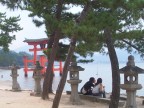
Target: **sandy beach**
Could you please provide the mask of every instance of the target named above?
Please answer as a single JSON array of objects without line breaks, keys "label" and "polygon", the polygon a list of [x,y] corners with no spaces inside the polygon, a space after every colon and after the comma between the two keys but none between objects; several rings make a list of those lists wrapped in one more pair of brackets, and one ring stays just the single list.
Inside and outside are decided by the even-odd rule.
[{"label": "sandy beach", "polygon": [[[15,92],[11,91],[11,84],[8,82],[6,82],[0,81],[0,108],[51,108],[53,100],[55,95],[54,94],[50,94],[50,99],[48,100],[42,100],[41,97],[30,96],[31,90],[23,90],[19,92]],[[82,104],[83,105],[72,105],[69,100],[70,96],[65,93],[62,94],[64,95],[62,95],[60,103],[59,108],[108,108],[108,104],[100,103],[96,102],[92,102],[84,100],[81,100]],[[143,99],[141,98],[137,98],[137,102],[138,108],[144,108],[144,105],[142,105],[142,101]]]}]

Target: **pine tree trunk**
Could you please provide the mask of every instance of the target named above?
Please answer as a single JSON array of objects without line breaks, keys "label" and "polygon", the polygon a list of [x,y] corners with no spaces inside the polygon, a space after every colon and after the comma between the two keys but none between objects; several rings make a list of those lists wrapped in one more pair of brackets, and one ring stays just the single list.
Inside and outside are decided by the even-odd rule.
[{"label": "pine tree trunk", "polygon": [[[72,37],[71,42],[71,43],[68,53],[67,57],[65,61],[65,64],[63,70],[63,74],[57,89],[55,98],[54,99],[53,103],[52,108],[58,108],[61,96],[65,85],[68,71],[68,67],[70,63],[72,55],[73,55],[75,47],[76,41],[75,37]],[[88,1],[86,5],[85,5],[83,10],[80,16],[76,19],[76,23],[77,25],[83,21],[87,15],[91,8],[91,5]]]},{"label": "pine tree trunk", "polygon": [[[45,80],[44,78],[43,86],[42,99],[44,99],[49,98],[48,93],[50,93],[50,87],[52,87],[52,80],[51,80],[53,76],[52,70],[54,61],[55,59],[56,53],[58,48],[59,38],[61,37],[61,33],[59,28],[57,28],[54,32],[55,36],[54,38],[54,42],[52,46],[52,50],[50,54],[50,58],[48,64],[47,71],[45,75]],[[56,9],[56,13],[55,16],[58,21],[60,21],[62,10],[64,0],[58,0],[57,3]]]},{"label": "pine tree trunk", "polygon": [[115,49],[113,43],[111,35],[111,31],[109,29],[105,29],[104,34],[106,41],[107,46],[110,59],[111,63],[112,73],[112,92],[111,101],[109,105],[109,108],[118,108],[120,93],[120,73],[118,72],[119,68],[119,65]]},{"label": "pine tree trunk", "polygon": [[67,58],[66,58],[64,66],[63,71],[62,77],[58,86],[55,97],[53,103],[52,108],[58,108],[62,93],[66,82],[68,70],[68,67],[71,61],[72,56],[74,52],[76,42],[75,38],[72,38],[71,41],[70,47],[68,53]]},{"label": "pine tree trunk", "polygon": [[[49,88],[49,93],[52,93],[52,89],[53,77],[53,71],[48,71],[48,64],[47,67],[46,72],[51,72],[52,74],[51,73],[52,76],[50,78],[50,84],[48,90]],[[46,48],[51,49],[54,41],[54,32],[50,37],[49,41],[48,42],[48,47]],[[50,60],[50,56],[48,55],[47,54],[48,62]]]},{"label": "pine tree trunk", "polygon": [[43,86],[42,99],[46,99],[49,98],[48,93],[50,93],[49,89],[50,91],[49,87],[50,88],[52,82],[51,78],[53,77],[52,69],[53,71],[52,67],[53,69],[53,65],[55,58],[57,49],[58,49],[59,38],[60,36],[60,32],[61,31],[57,30],[55,32],[54,42],[52,48],[52,50],[50,54],[50,58],[48,62],[47,72],[46,72],[43,84]]}]

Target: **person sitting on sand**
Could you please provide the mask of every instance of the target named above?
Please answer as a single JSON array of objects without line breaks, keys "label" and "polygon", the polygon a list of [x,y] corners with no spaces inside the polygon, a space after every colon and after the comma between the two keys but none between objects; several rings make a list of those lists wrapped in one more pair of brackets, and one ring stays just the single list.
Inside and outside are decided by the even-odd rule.
[{"label": "person sitting on sand", "polygon": [[88,80],[90,81],[87,81],[81,89],[81,93],[85,95],[92,95],[92,88],[93,88],[95,84],[95,80],[96,81],[94,77],[92,77]]},{"label": "person sitting on sand", "polygon": [[92,94],[95,96],[100,96],[104,98],[106,98],[105,91],[105,86],[103,86],[102,81],[102,79],[100,78],[98,78],[96,83],[92,90]]}]

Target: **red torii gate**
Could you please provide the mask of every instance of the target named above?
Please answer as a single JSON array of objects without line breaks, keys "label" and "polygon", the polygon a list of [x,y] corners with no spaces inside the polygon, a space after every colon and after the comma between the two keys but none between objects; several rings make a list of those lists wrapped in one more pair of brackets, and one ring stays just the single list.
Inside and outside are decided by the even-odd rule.
[{"label": "red torii gate", "polygon": [[[33,63],[34,67],[36,63],[36,61],[39,61],[42,67],[43,66],[44,67],[42,71],[41,71],[43,75],[46,71],[46,69],[45,65],[48,61],[46,57],[44,55],[40,55],[39,60],[36,59],[38,59],[37,56],[37,51],[44,51],[42,50],[47,49],[46,46],[48,43],[48,38],[42,38],[40,39],[26,39],[22,42],[27,42],[29,46],[30,45],[33,45],[33,48],[28,50],[31,52],[35,52],[34,53],[33,59],[29,60],[28,60],[27,56],[24,56],[24,61],[23,59],[24,63],[24,67],[25,77],[29,76],[28,75],[28,71],[33,71],[34,68],[28,68],[28,63]],[[54,68],[53,66],[53,71],[59,71],[61,76],[62,74],[62,69],[63,71],[62,65],[62,61],[59,61],[59,68]],[[40,45],[40,47],[39,48],[36,46]]]}]

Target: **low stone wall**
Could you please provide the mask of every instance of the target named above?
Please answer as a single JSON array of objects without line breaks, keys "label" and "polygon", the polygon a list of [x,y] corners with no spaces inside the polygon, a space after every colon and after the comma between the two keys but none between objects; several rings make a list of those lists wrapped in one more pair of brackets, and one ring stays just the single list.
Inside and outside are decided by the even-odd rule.
[{"label": "low stone wall", "polygon": [[[80,100],[81,99],[86,100],[94,102],[97,102],[109,104],[110,102],[110,98],[102,98],[98,96],[84,95],[79,93]],[[119,107],[123,107],[125,103],[124,99],[125,100],[127,99],[123,97],[122,100],[119,101]],[[67,91],[67,95],[68,93],[70,96],[71,92],[72,91]]]},{"label": "low stone wall", "polygon": [[[109,104],[110,102],[110,98],[103,98],[96,96],[87,95],[79,94],[80,98],[86,100],[92,101],[93,102],[97,102]],[[125,101],[120,100],[119,103],[119,107],[123,107],[125,103]]]}]

